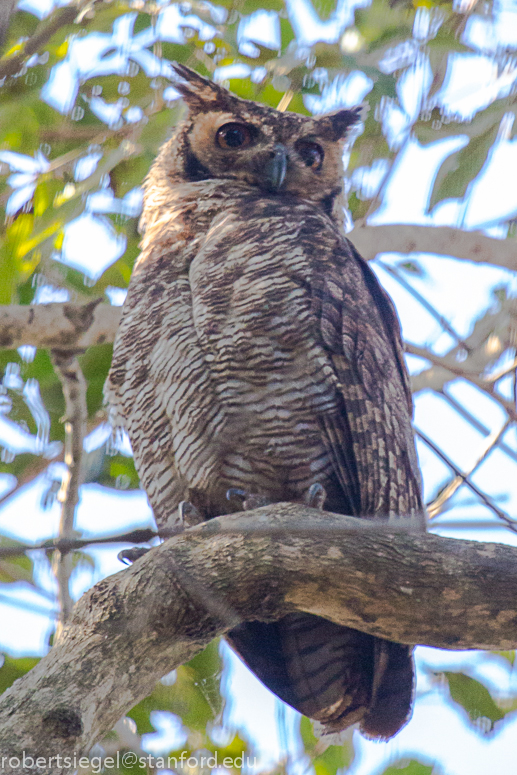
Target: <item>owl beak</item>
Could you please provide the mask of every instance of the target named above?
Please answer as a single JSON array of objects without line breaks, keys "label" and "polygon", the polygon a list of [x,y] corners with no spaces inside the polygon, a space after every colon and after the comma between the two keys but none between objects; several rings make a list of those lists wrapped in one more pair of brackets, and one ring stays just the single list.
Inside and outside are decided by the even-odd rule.
[{"label": "owl beak", "polygon": [[284,181],[286,175],[288,155],[286,146],[277,143],[271,153],[270,158],[265,164],[264,175],[267,189],[274,192],[278,191],[281,187]]}]

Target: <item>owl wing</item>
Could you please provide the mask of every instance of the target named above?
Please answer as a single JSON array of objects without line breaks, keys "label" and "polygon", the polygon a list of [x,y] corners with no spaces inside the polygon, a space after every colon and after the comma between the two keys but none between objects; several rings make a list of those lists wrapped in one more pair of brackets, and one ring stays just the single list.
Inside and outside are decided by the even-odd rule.
[{"label": "owl wing", "polygon": [[[143,252],[133,275],[116,339],[112,364],[105,389],[106,398],[115,410],[115,419],[129,434],[138,473],[151,503],[156,521],[160,528],[177,526],[178,516],[175,508],[181,500],[195,501],[197,478],[210,477],[210,473],[218,469],[217,450],[205,442],[207,429],[221,425],[220,408],[214,396],[192,318],[192,304],[190,282],[186,275],[175,270],[168,251]],[[177,464],[179,450],[184,467],[182,472]],[[190,423],[191,414],[198,419]]]},{"label": "owl wing", "polygon": [[348,240],[342,238],[340,250],[335,250],[330,267],[328,259],[314,275],[311,293],[313,307],[323,347],[329,354],[338,384],[338,410],[322,417],[323,434],[336,473],[347,500],[358,516],[411,517],[423,528],[424,522],[419,469],[416,456],[412,424],[412,401],[408,377],[404,361],[399,321],[391,301],[380,285],[374,273]]}]

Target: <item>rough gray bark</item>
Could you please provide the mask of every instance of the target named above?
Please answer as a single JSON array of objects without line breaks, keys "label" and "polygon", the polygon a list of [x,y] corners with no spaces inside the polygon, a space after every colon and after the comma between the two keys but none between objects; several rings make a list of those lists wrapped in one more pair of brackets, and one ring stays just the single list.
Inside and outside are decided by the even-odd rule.
[{"label": "rough gray bark", "polygon": [[31,345],[42,348],[71,351],[84,349],[95,344],[112,343],[120,320],[121,308],[99,303],[99,299],[87,304],[69,303],[58,303],[24,306],[0,306],[0,348],[13,349],[23,345]]},{"label": "rough gray bark", "polygon": [[[517,648],[517,615],[515,611],[517,551],[512,547],[409,533],[384,524],[330,514],[293,504],[280,504],[241,514],[221,517],[190,529],[155,548],[129,568],[98,583],[80,599],[60,641],[38,665],[4,694],[0,702],[0,757],[26,756],[39,757],[82,755],[136,703],[149,693],[159,678],[192,657],[212,639],[247,619],[274,620],[293,610],[306,611],[379,636],[406,643],[458,649],[508,649]],[[9,773],[68,773],[74,769],[63,766],[27,769],[10,766]]]}]

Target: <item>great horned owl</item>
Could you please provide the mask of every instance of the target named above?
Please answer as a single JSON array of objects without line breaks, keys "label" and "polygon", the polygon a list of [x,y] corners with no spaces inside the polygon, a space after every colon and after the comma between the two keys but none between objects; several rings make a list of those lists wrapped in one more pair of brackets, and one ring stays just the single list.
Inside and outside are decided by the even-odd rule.
[{"label": "great horned owl", "polygon": [[[239,98],[182,65],[176,67],[188,111],[158,155],[145,184],[142,251],[134,270],[116,340],[107,393],[131,439],[137,469],[150,500],[159,526],[165,526],[181,500],[193,501],[205,520],[231,511],[226,492],[233,487],[275,501],[304,501],[310,488],[323,486],[329,511],[366,518],[412,517],[416,526],[425,524],[411,421],[412,403],[395,310],[372,271],[343,234],[343,147],[347,133],[360,117],[357,109],[314,118],[276,110]],[[364,734],[385,739],[396,733],[409,717],[413,691],[412,649],[298,612],[275,623],[245,622],[228,634],[230,642],[252,670],[280,698],[334,732],[359,721]]]}]

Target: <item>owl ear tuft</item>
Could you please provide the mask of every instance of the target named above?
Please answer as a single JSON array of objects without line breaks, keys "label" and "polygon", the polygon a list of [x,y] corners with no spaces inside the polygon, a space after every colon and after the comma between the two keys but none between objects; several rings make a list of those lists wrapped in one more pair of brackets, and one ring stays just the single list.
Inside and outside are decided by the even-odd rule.
[{"label": "owl ear tuft", "polygon": [[190,107],[199,110],[209,110],[225,108],[227,109],[234,98],[228,91],[212,81],[200,75],[195,71],[185,65],[173,63],[173,67],[175,71],[183,80],[174,83],[174,88],[179,91],[184,99]]},{"label": "owl ear tuft", "polygon": [[337,141],[345,137],[351,127],[359,123],[364,117],[366,112],[364,106],[359,106],[351,109],[344,109],[315,119],[317,130],[321,136],[333,141]]}]

